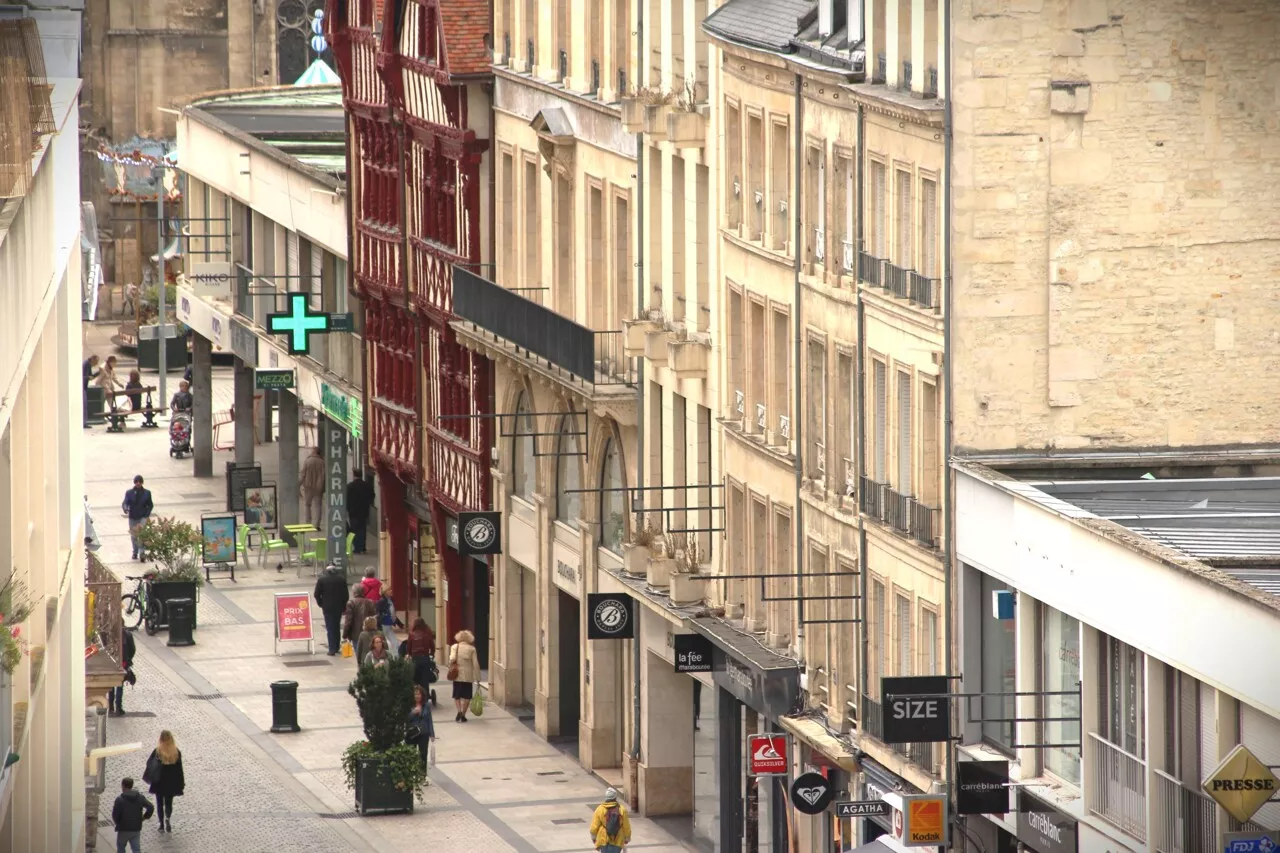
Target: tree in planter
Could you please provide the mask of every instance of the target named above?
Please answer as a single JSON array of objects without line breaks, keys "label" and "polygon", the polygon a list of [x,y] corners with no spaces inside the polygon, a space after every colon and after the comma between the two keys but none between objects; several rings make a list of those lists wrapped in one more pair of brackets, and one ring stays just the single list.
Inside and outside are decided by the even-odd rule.
[{"label": "tree in planter", "polygon": [[204,581],[199,568],[198,550],[202,542],[200,531],[192,524],[170,517],[153,517],[148,519],[138,533],[138,538],[146,553],[154,558],[163,567],[152,580],[156,582],[193,582],[200,586]]},{"label": "tree in planter", "polygon": [[375,761],[381,764],[386,777],[398,791],[413,793],[419,801],[423,800],[428,781],[418,748],[405,742],[406,727],[413,701],[413,663],[405,657],[376,665],[362,664],[347,692],[355,698],[362,721],[365,739],[352,744],[343,752],[342,763],[347,785],[355,789],[362,761]]}]

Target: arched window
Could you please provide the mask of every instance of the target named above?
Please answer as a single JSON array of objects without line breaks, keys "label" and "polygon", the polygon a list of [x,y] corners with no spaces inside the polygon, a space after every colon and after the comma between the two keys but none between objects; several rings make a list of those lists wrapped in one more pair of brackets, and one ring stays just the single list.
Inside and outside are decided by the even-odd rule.
[{"label": "arched window", "polygon": [[575,522],[581,517],[581,493],[574,491],[582,488],[582,477],[581,472],[582,458],[577,433],[577,417],[567,414],[560,419],[556,466],[557,473],[556,482],[557,491],[556,508],[556,519],[566,522]]},{"label": "arched window", "polygon": [[527,394],[522,393],[517,402],[514,435],[512,441],[513,448],[512,459],[512,493],[526,499],[531,497],[536,488],[536,462],[534,454],[535,431]]},{"label": "arched window", "polygon": [[618,444],[611,437],[606,443],[603,455],[600,482],[600,500],[601,546],[616,553],[621,553],[626,530],[625,494],[621,489],[625,486]]}]

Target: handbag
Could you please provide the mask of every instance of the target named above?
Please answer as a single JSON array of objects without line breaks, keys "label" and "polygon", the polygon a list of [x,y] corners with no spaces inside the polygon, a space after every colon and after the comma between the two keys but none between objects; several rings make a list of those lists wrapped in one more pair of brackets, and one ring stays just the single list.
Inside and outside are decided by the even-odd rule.
[{"label": "handbag", "polygon": [[142,780],[149,784],[154,784],[159,781],[161,773],[161,761],[158,755],[154,753],[148,759],[143,773]]},{"label": "handbag", "polygon": [[350,640],[343,640],[341,647],[341,656],[344,658],[350,658],[354,656],[354,650]]},{"label": "handbag", "polygon": [[404,740],[407,744],[416,745],[420,743],[425,734],[422,726],[417,723],[411,722],[406,725],[406,731]]},{"label": "handbag", "polygon": [[451,660],[445,677],[452,682],[458,680],[459,672],[458,662],[456,661],[457,647],[456,645],[451,648]]},{"label": "handbag", "polygon": [[484,710],[484,701],[483,694],[477,690],[471,700],[470,707],[470,713],[476,717],[482,717]]}]

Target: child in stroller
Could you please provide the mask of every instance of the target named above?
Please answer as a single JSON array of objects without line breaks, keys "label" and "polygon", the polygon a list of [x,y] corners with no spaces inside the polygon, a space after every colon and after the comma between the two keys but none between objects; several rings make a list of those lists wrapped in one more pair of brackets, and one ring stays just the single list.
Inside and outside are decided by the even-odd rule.
[{"label": "child in stroller", "polygon": [[171,456],[182,458],[184,453],[191,453],[193,395],[191,395],[189,381],[185,379],[179,383],[179,390],[175,393],[171,402],[171,418],[169,430]]}]

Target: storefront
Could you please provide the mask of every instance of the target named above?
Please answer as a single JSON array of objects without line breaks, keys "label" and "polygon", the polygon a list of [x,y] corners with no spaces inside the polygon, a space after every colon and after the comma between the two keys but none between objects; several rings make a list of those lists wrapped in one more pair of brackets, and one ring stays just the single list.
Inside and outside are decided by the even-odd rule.
[{"label": "storefront", "polygon": [[[715,656],[714,697],[700,697],[700,727],[711,724],[715,727],[716,779],[719,818],[717,848],[720,853],[784,853],[790,849],[786,795],[787,775],[754,776],[747,773],[746,744],[751,735],[782,732],[778,719],[794,711],[799,701],[799,670],[796,661],[765,648],[753,635],[743,633],[716,618],[689,619],[689,627],[712,642]],[[695,813],[695,825],[707,823],[707,816]],[[695,799],[695,809],[701,809],[706,801],[700,796]]]},{"label": "storefront", "polygon": [[438,506],[437,516],[441,521],[440,528],[445,532],[441,555],[443,571],[438,601],[444,610],[444,623],[450,640],[459,631],[465,629],[473,633],[479,666],[483,671],[489,668],[490,608],[492,580],[488,559],[482,555],[466,556],[459,554],[459,527],[457,517]]}]

